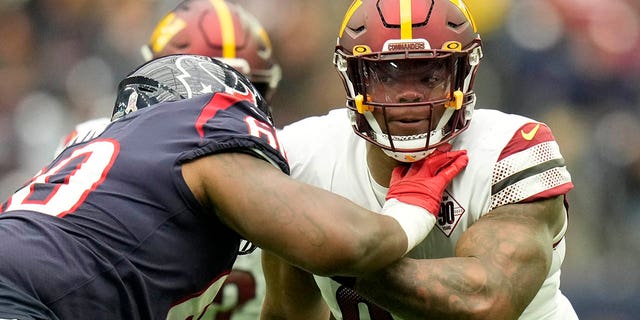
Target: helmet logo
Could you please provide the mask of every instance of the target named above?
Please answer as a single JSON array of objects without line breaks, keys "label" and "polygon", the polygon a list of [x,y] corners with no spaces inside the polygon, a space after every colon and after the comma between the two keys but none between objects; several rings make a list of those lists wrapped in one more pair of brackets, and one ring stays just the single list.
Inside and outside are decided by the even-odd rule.
[{"label": "helmet logo", "polygon": [[[186,91],[186,97],[191,99],[194,95],[193,92],[192,83],[189,79],[194,77],[190,72],[203,72],[209,75],[211,79],[223,86],[225,88],[225,92],[241,99],[249,101],[254,104],[256,103],[255,97],[248,85],[241,81],[238,81],[232,88],[225,79],[221,79],[218,75],[208,68],[208,60],[203,60],[195,59],[190,56],[184,56],[178,58],[175,62],[177,69],[180,70],[181,74],[176,76],[176,80],[180,81]],[[199,93],[213,92],[211,85],[206,86],[201,80],[198,84],[203,87]],[[198,66],[195,69],[192,65]]]},{"label": "helmet logo", "polygon": [[348,23],[353,15],[360,5],[362,5],[362,0],[354,0],[353,2],[348,9],[344,17],[339,33],[339,37],[342,37],[345,29],[346,29]]},{"label": "helmet logo", "polygon": [[448,41],[443,44],[442,49],[445,50],[457,51],[461,51],[462,47],[462,45],[460,42],[456,41]]},{"label": "helmet logo", "polygon": [[454,5],[458,7],[465,16],[467,19],[471,24],[473,28],[474,32],[477,32],[477,27],[471,13],[463,1],[464,0],[450,0]]},{"label": "helmet logo", "polygon": [[127,106],[124,112],[125,115],[138,110],[137,106],[138,94],[134,89],[128,99],[128,101]]},{"label": "helmet logo", "polygon": [[373,52],[372,51],[370,47],[366,45],[357,45],[353,47],[353,54],[354,56],[361,55],[369,53]]}]

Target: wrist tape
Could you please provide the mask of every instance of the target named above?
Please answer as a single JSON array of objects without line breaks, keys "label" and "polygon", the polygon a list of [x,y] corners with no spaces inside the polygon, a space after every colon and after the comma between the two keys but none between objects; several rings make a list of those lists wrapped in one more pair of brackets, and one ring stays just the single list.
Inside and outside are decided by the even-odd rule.
[{"label": "wrist tape", "polygon": [[380,213],[384,215],[388,215],[396,220],[404,231],[407,237],[408,242],[405,254],[411,250],[417,245],[422,242],[435,225],[436,220],[436,216],[420,206],[404,203],[394,198],[393,198],[386,201]]}]

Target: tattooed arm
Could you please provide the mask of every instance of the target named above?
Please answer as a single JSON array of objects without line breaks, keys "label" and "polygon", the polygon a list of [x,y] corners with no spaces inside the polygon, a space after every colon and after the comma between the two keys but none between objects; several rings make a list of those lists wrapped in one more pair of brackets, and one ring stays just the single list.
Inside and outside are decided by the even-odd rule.
[{"label": "tattooed arm", "polygon": [[451,258],[418,260],[405,258],[373,275],[358,279],[356,289],[359,293],[404,319],[423,319],[427,316],[439,319],[517,319],[537,293],[545,279],[550,268],[552,257],[552,239],[561,229],[566,218],[562,195],[555,198],[530,203],[507,205],[495,209],[484,216],[463,234],[456,246],[456,256]]}]

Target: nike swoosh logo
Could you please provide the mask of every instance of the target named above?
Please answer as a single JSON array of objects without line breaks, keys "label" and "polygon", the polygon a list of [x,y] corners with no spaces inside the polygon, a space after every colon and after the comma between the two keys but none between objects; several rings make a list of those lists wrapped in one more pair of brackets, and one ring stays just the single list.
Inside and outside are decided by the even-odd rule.
[{"label": "nike swoosh logo", "polygon": [[521,134],[524,139],[528,141],[532,140],[537,132],[540,126],[540,124],[536,124],[536,125],[533,129],[528,132],[525,132],[525,131],[521,129]]}]

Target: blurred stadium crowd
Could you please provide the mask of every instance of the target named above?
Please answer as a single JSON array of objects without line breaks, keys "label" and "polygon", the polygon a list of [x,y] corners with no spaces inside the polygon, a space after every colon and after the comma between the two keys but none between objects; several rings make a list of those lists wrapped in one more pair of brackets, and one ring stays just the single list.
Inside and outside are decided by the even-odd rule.
[{"label": "blurred stadium crowd", "polygon": [[[476,83],[478,108],[489,107],[533,117],[550,125],[561,147],[576,187],[570,194],[570,220],[567,257],[563,269],[563,291],[572,300],[581,319],[636,319],[640,311],[640,271],[640,92],[640,2],[636,0],[504,0],[467,0],[482,34],[485,54]],[[4,199],[49,160],[59,140],[79,122],[100,116],[111,116],[116,82],[143,61],[139,48],[146,43],[156,22],[180,1],[173,0],[1,0],[0,5],[0,184],[0,199]],[[344,12],[351,1],[249,0],[230,1],[239,3],[259,19],[270,34],[276,56],[283,70],[283,79],[273,101],[276,124],[280,126],[310,115],[324,114],[328,109],[345,105],[343,89],[331,63],[336,34]]]}]

